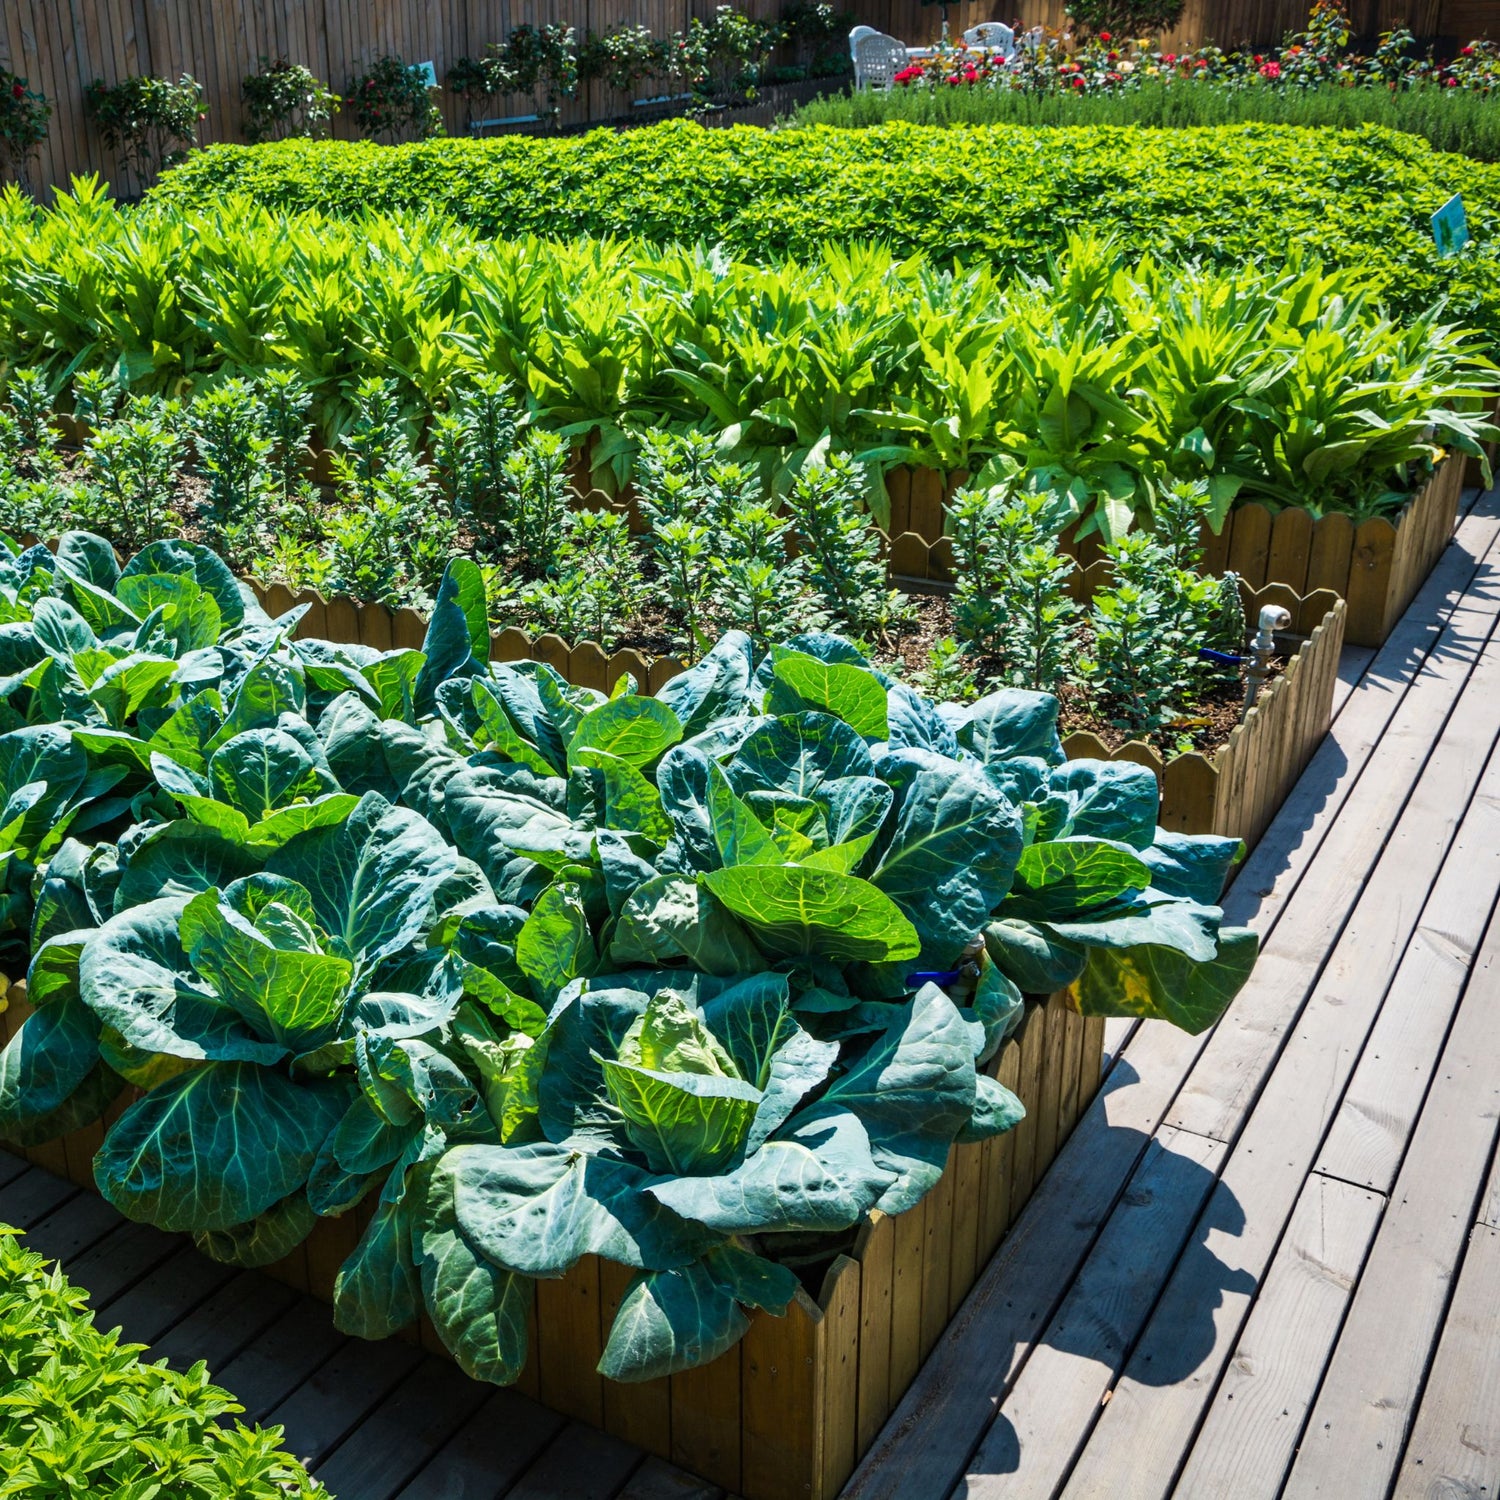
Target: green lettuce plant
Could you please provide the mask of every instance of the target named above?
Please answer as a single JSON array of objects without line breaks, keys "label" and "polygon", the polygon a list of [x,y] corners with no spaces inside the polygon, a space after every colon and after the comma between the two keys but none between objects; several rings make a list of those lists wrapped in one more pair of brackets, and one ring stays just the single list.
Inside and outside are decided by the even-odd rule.
[{"label": "green lettuce plant", "polygon": [[[1054,698],[1011,688],[969,704],[934,705],[831,634],[807,633],[767,650],[735,631],[651,699],[626,677],[609,694],[571,685],[544,663],[491,663],[485,588],[472,562],[449,566],[420,651],[289,639],[292,624],[235,608],[211,553],[167,543],[118,573],[99,539],[74,538],[12,589],[46,662],[8,693],[80,772],[113,767],[111,818],[59,828],[57,847],[34,851],[29,1017],[0,1057],[0,1135],[38,1141],[97,1119],[128,1083],[142,1092],[107,1128],[94,1168],[102,1190],[130,1217],[193,1234],[206,1253],[245,1266],[284,1256],[317,1222],[374,1200],[374,1213],[335,1286],[339,1326],[373,1338],[427,1315],[465,1370],[505,1384],[523,1369],[533,1282],[600,1254],[635,1270],[599,1365],[612,1379],[643,1380],[702,1364],[735,1343],[754,1309],[783,1312],[810,1257],[833,1255],[869,1212],[910,1210],[939,1179],[952,1146],[1010,1129],[1022,1109],[985,1068],[1034,995],[1065,987],[1082,1014],[1161,1017],[1197,1033],[1214,1022],[1250,972],[1255,935],[1222,926],[1217,896],[1238,844],[1159,830],[1155,778],[1135,764],[1062,761]],[[86,678],[102,645],[53,639],[64,594],[121,642],[175,625],[178,645],[122,696],[43,692],[59,671]],[[121,617],[163,599],[133,630]]]}]

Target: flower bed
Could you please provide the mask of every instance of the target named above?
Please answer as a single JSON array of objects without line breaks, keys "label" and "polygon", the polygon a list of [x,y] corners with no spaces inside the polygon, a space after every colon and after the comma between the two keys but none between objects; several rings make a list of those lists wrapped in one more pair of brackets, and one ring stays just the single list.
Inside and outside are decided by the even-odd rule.
[{"label": "flower bed", "polygon": [[[1132,764],[1065,761],[1053,698],[1012,690],[942,708],[866,667],[847,641],[812,633],[761,656],[735,632],[649,699],[621,680],[609,695],[571,685],[544,665],[492,663],[483,582],[472,562],[450,564],[420,649],[376,650],[289,637],[207,548],[159,541],[121,568],[104,540],[75,532],[0,563],[8,612],[6,706],[22,726],[0,735],[0,777],[8,804],[0,932],[34,1007],[0,1055],[0,1137],[53,1148],[74,1171],[91,1144],[94,1182],[114,1206],[239,1267],[327,1255],[339,1328],[380,1338],[430,1317],[436,1337],[470,1375],[509,1385],[535,1366],[542,1399],[650,1410],[649,1382],[685,1388],[683,1432],[724,1420],[711,1371],[736,1371],[749,1394],[727,1420],[760,1433],[782,1386],[838,1393],[839,1413],[782,1420],[783,1454],[808,1487],[832,1485],[855,1456],[862,1383],[876,1423],[885,1350],[855,1378],[843,1340],[863,1310],[839,1261],[880,1252],[882,1215],[952,1244],[922,1259],[918,1359],[980,1256],[981,1225],[952,1189],[983,1182],[1007,1196],[1044,1160],[1085,1092],[1087,1017],[1156,1015],[1197,1033],[1215,1021],[1250,973],[1257,941],[1214,906],[1239,842],[1161,830],[1156,779]],[[1011,1177],[980,1170],[1025,1111],[997,1074],[1008,1038],[1025,1026],[1013,1069],[1025,1095],[1031,1027],[1053,1039]],[[754,1473],[779,1450],[750,1443],[739,1483],[756,1496],[786,1493]],[[891,1265],[892,1350],[912,1293],[895,1296],[901,1258]],[[831,1299],[820,1325],[806,1298],[826,1285]],[[599,1304],[620,1297],[606,1337]],[[1023,997],[1068,992],[1042,1009]]]}]

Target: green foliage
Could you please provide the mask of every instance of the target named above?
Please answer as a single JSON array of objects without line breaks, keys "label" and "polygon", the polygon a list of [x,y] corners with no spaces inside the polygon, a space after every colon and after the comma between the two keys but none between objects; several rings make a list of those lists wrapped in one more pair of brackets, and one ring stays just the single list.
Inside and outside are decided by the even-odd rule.
[{"label": "green foliage", "polygon": [[[1292,251],[1363,271],[1368,288],[1404,316],[1450,293],[1452,315],[1500,329],[1500,286],[1492,228],[1500,197],[1494,166],[1439,154],[1409,135],[1370,128],[1334,134],[1267,125],[1157,131],[1103,127],[1045,131],[1003,125],[939,131],[895,122],[864,132],[811,129],[703,131],[685,123],[551,140],[520,137],[425,144],[388,154],[341,143],[325,150],[290,141],[268,151],[215,145],[166,178],[155,199],[200,209],[226,193],[244,192],[271,208],[351,214],[437,209],[489,236],[567,232],[634,237],[658,243],[709,241],[747,258],[815,257],[825,243],[879,240],[903,255],[921,251],[940,261],[986,262],[1003,271],[1039,269],[1081,227],[1118,235],[1126,256],[1196,257],[1221,266],[1284,262]],[[1461,189],[1477,244],[1458,266],[1436,258],[1427,218],[1436,206]]]},{"label": "green foliage", "polygon": [[623,516],[601,510],[568,511],[563,518],[563,539],[557,552],[556,577],[532,586],[528,599],[540,622],[568,640],[614,641],[641,608],[647,596],[640,565],[630,542],[628,523]]},{"label": "green foliage", "polygon": [[0,1419],[0,1447],[6,1455],[4,1494],[17,1500],[49,1500],[54,1495],[92,1493],[125,1497],[172,1496],[174,1500],[218,1500],[229,1495],[254,1500],[327,1494],[281,1446],[282,1428],[249,1428],[231,1418],[244,1410],[231,1394],[211,1384],[203,1361],[181,1373],[161,1362],[143,1363],[146,1346],[119,1343],[119,1329],[100,1333],[87,1306],[88,1293],[69,1284],[58,1267],[48,1271],[41,1255],[23,1249],[18,1231],[0,1225],[0,1380],[7,1397]]},{"label": "green foliage", "polygon": [[[1200,1031],[1245,980],[1255,938],[1221,926],[1214,900],[1236,844],[1160,832],[1154,777],[1135,765],[1061,763],[1055,699],[1017,691],[940,709],[876,670],[844,639],[811,633],[763,652],[734,632],[653,699],[573,687],[542,663],[491,664],[485,592],[476,566],[455,561],[444,575],[421,651],[290,639],[296,617],[267,621],[206,549],[161,542],[119,572],[102,539],[73,534],[12,561],[10,648],[38,666],[5,686],[9,712],[37,723],[0,735],[0,779],[27,786],[34,810],[6,833],[43,832],[17,899],[35,891],[28,990],[36,1009],[0,1057],[0,1135],[37,1142],[100,1118],[127,1083],[143,1091],[108,1127],[95,1165],[102,1191],[131,1218],[192,1233],[204,1252],[236,1265],[264,1264],[376,1192],[381,1203],[336,1283],[338,1325],[371,1338],[411,1323],[423,1308],[466,1371],[506,1384],[525,1366],[530,1283],[600,1254],[634,1270],[600,1366],[613,1379],[644,1380],[705,1363],[741,1337],[749,1307],[782,1312],[797,1286],[780,1246],[830,1257],[868,1213],[908,1210],[939,1180],[954,1140],[998,1134],[1021,1118],[1018,1101],[978,1070],[1021,1017],[1039,946],[1088,1013],[1166,1014]],[[378,473],[382,393],[369,389],[347,463]],[[954,968],[984,940],[977,988],[950,994],[909,974]],[[624,524],[604,512],[569,535],[570,561]],[[752,505],[725,523],[766,529]]]},{"label": "green foliage", "polygon": [[433,91],[421,67],[407,64],[398,56],[384,55],[371,64],[368,71],[353,78],[348,85],[348,99],[357,127],[370,139],[390,144],[439,136],[443,133],[442,116],[432,98]]},{"label": "green foliage", "polygon": [[30,88],[28,79],[0,67],[0,166],[7,177],[24,183],[27,165],[37,153],[47,134],[49,120],[52,112],[50,103],[43,94]]},{"label": "green foliage", "polygon": [[516,476],[509,466],[522,418],[510,383],[499,375],[480,373],[454,391],[449,401],[449,410],[438,416],[433,435],[436,472],[456,513],[468,519],[491,546],[501,547],[512,539],[517,501]]},{"label": "green foliage", "polygon": [[185,72],[175,84],[166,79],[147,76],[128,77],[112,87],[97,78],[85,91],[85,103],[100,132],[104,145],[116,154],[123,168],[142,186],[148,185],[161,172],[186,160],[191,147],[196,146],[198,122],[207,115],[201,86]]},{"label": "green foliage", "polygon": [[86,508],[103,532],[128,550],[137,548],[166,535],[180,524],[174,505],[186,448],[177,428],[177,413],[157,398],[132,397],[127,402],[121,415],[96,429],[87,440],[84,451],[89,473]]},{"label": "green foliage", "polygon": [[1095,33],[1110,32],[1122,38],[1152,35],[1171,30],[1178,22],[1184,7],[1184,0],[1068,0],[1067,13],[1071,20]]},{"label": "green foliage", "polygon": [[207,535],[215,546],[238,562],[253,554],[253,537],[273,515],[278,492],[274,473],[268,463],[277,443],[269,429],[269,415],[255,388],[243,380],[230,380],[207,391],[193,402],[187,413],[187,428],[196,450],[198,468],[206,480],[207,511],[202,518]]},{"label": "green foliage", "polygon": [[439,508],[439,486],[416,453],[408,437],[393,382],[369,378],[354,393],[355,420],[341,441],[343,451],[333,458],[339,505],[329,520],[329,583],[340,591],[391,605],[426,604],[456,545],[452,519]]},{"label": "green foliage", "polygon": [[327,134],[330,122],[342,101],[305,67],[282,58],[273,60],[262,56],[260,70],[243,79],[244,131],[246,140],[253,144],[293,137],[321,137]]}]

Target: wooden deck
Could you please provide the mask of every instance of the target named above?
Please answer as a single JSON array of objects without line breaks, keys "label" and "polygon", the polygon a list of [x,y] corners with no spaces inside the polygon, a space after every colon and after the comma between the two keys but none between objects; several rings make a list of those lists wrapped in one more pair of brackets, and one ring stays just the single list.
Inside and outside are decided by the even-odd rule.
[{"label": "wooden deck", "polygon": [[[1385,648],[1346,651],[1335,728],[1227,897],[1231,919],[1257,926],[1265,947],[1256,975],[1220,1029],[1198,1040],[1161,1026],[1113,1025],[1107,1084],[846,1491],[848,1500],[1047,1497],[1427,1497],[1497,1500],[1500,1480],[1500,919],[1500,490],[1471,503],[1455,542]],[[261,1276],[212,1265],[179,1239],[124,1222],[91,1194],[0,1154],[0,1213],[92,1293],[99,1320],[184,1366],[201,1357],[258,1421],[285,1424],[288,1443],[343,1500],[712,1500],[720,1491],[513,1393],[480,1386],[409,1344],[350,1341],[333,1331],[327,1309]]]},{"label": "wooden deck", "polygon": [[1382,650],[1347,653],[1335,728],[1227,896],[1230,917],[1262,933],[1263,959],[1218,1030],[1197,1040],[1165,1027],[1115,1025],[1106,1085],[845,1492],[847,1500],[937,1500],[946,1496],[1120,1500],[1178,1497],[1495,1500],[1500,1484],[1500,938],[1500,491],[1474,499],[1438,569]]}]

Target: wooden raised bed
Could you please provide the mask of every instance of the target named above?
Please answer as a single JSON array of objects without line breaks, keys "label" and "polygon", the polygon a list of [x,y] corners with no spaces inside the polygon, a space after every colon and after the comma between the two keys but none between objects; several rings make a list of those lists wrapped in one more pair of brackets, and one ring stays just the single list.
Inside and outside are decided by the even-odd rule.
[{"label": "wooden raised bed", "polygon": [[[633,1272],[590,1256],[561,1280],[537,1283],[531,1355],[518,1387],[547,1406],[619,1436],[749,1500],[832,1500],[868,1448],[1097,1090],[1103,1049],[1103,1021],[1080,1017],[1060,994],[1029,1004],[1023,1025],[988,1068],[1024,1101],[1028,1117],[1002,1137],[952,1148],[946,1173],[920,1205],[897,1217],[874,1215],[824,1275],[816,1298],[801,1290],[783,1318],[756,1313],[742,1343],[702,1369],[637,1385],[606,1381],[595,1369],[614,1310]],[[304,1245],[266,1273],[329,1301],[337,1268],[352,1249],[365,1221],[358,1212],[322,1223]],[[93,1191],[92,1160],[104,1133],[98,1124],[21,1154],[37,1165]],[[0,1041],[7,1041],[30,1011],[23,980],[10,985],[0,1024]],[[412,1336],[434,1352],[445,1352],[426,1319]]]},{"label": "wooden raised bed", "polygon": [[[1219,536],[1204,528],[1205,572],[1218,575],[1233,568],[1254,590],[1278,583],[1301,595],[1329,589],[1347,601],[1346,640],[1353,645],[1379,647],[1425,580],[1452,535],[1465,479],[1465,463],[1451,459],[1444,461],[1394,521],[1377,517],[1356,525],[1348,515],[1330,514],[1315,520],[1306,510],[1290,509],[1274,513],[1257,502],[1234,508]],[[909,590],[954,583],[952,544],[942,534],[942,497],[948,477],[929,470],[922,506],[910,506],[905,527],[892,506],[891,570],[898,585]],[[1064,535],[1063,545],[1080,563],[1075,596],[1090,597],[1092,569],[1103,557],[1097,536],[1074,542]],[[932,496],[937,495],[935,523]]]},{"label": "wooden raised bed", "polygon": [[[1162,790],[1161,825],[1185,833],[1217,833],[1254,843],[1274,815],[1329,726],[1346,614],[1344,602],[1327,589],[1304,597],[1283,586],[1242,589],[1247,618],[1253,622],[1264,604],[1280,604],[1290,611],[1293,624],[1281,642],[1294,654],[1223,748],[1211,758],[1195,753],[1164,760],[1152,747],[1136,740],[1111,751],[1091,734],[1070,734],[1063,745],[1070,758],[1125,759],[1144,764],[1156,773]],[[327,599],[310,589],[295,593],[280,584],[266,586],[250,580],[264,607],[276,615],[303,603],[309,608],[294,634],[384,648],[421,646],[426,626],[420,613],[337,596]],[[591,640],[573,644],[554,634],[532,635],[513,627],[491,635],[492,658],[498,662],[531,659],[549,662],[567,681],[608,692],[623,672],[632,672],[643,691],[653,693],[685,668],[675,657],[648,660],[631,648],[608,653]],[[1096,563],[1085,577],[1086,584],[1104,563]]]}]

